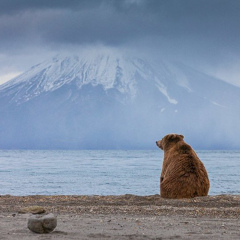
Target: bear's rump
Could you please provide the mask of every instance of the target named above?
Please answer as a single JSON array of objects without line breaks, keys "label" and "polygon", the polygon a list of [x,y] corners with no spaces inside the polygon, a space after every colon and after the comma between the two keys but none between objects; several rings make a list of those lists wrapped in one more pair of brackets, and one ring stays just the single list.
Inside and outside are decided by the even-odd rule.
[{"label": "bear's rump", "polygon": [[161,192],[161,196],[163,197],[172,198],[191,198],[199,195],[199,188],[196,175],[191,173],[185,173],[180,176],[172,178],[168,177],[164,178],[160,185]]},{"label": "bear's rump", "polygon": [[209,189],[205,187],[209,184],[205,182],[204,177],[200,175],[200,176],[195,173],[191,172],[178,172],[180,173],[178,176],[174,175],[170,176],[166,176],[163,180],[160,185],[161,195],[162,197],[173,198],[192,198],[198,196],[203,196],[207,195],[208,190]]}]

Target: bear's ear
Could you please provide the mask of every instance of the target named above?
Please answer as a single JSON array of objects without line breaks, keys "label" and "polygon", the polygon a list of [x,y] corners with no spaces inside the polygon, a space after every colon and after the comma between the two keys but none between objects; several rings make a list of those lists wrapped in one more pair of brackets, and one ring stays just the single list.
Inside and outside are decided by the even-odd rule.
[{"label": "bear's ear", "polygon": [[184,136],[182,135],[178,135],[183,139],[184,139]]},{"label": "bear's ear", "polygon": [[167,140],[171,142],[176,142],[180,140],[183,140],[184,136],[183,135],[175,134],[171,134],[167,135]]},{"label": "bear's ear", "polygon": [[170,141],[174,141],[172,140],[176,139],[177,135],[175,134],[169,134],[168,136],[168,140]]}]

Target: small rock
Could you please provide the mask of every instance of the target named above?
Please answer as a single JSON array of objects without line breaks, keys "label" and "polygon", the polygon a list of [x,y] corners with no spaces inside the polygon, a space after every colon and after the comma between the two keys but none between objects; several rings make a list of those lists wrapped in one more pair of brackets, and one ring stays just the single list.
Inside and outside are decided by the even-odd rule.
[{"label": "small rock", "polygon": [[55,214],[49,213],[51,214],[43,215],[32,215],[28,220],[28,229],[36,233],[49,233],[53,231],[56,228],[57,224],[57,218],[53,215]]},{"label": "small rock", "polygon": [[18,213],[22,213],[22,214],[26,213],[39,214],[44,213],[46,212],[44,208],[39,206],[29,206],[31,207],[26,207],[19,210]]}]

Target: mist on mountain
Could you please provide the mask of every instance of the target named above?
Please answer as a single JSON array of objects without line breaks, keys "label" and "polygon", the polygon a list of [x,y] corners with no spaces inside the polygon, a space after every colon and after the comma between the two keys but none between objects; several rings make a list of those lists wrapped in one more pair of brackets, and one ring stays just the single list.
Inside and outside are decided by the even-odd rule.
[{"label": "mist on mountain", "polygon": [[240,144],[238,140],[240,132],[239,118],[240,114],[240,88],[193,69],[180,63],[162,61],[155,62],[123,53],[110,51],[87,54],[77,54],[73,56],[56,56],[49,60],[33,67],[21,75],[0,86],[0,148],[12,149],[16,148],[25,149],[155,149],[155,141],[161,138],[166,134],[174,132],[183,134],[187,142],[197,149],[240,149]]}]

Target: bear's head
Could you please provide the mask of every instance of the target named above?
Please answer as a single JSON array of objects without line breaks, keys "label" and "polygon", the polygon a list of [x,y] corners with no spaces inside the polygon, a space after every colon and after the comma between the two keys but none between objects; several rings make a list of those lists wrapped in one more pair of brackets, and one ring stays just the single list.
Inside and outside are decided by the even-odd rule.
[{"label": "bear's head", "polygon": [[162,140],[156,141],[156,144],[160,149],[165,150],[169,148],[178,142],[183,140],[184,136],[183,135],[175,134],[169,134],[165,136],[161,139]]}]

